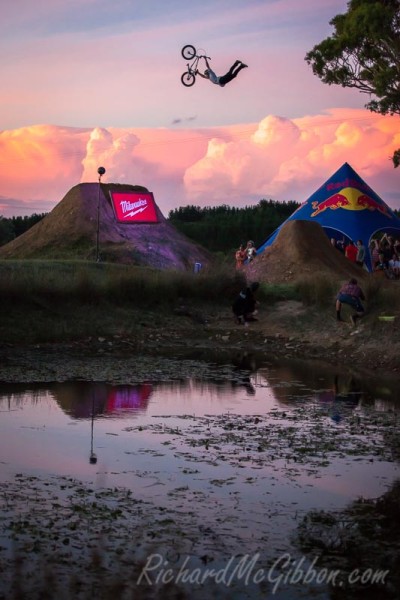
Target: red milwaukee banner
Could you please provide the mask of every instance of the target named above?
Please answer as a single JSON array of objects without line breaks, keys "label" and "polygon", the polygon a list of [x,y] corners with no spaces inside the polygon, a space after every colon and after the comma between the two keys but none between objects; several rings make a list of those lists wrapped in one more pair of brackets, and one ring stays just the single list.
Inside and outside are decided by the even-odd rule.
[{"label": "red milwaukee banner", "polygon": [[115,191],[110,191],[110,194],[116,218],[119,222],[128,223],[154,223],[158,221],[155,203],[153,195],[151,192],[139,192],[127,191],[123,192]]}]

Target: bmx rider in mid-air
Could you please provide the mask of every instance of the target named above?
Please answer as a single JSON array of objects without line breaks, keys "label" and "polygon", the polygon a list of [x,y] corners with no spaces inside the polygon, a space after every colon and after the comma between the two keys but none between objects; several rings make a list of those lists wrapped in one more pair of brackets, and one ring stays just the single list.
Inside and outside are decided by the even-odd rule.
[{"label": "bmx rider in mid-air", "polygon": [[241,61],[237,60],[232,66],[226,74],[222,76],[217,76],[215,72],[211,69],[208,61],[206,57],[204,59],[208,68],[204,70],[204,74],[197,70],[197,74],[204,78],[209,80],[213,83],[222,87],[223,87],[237,76],[240,71],[248,66]]}]

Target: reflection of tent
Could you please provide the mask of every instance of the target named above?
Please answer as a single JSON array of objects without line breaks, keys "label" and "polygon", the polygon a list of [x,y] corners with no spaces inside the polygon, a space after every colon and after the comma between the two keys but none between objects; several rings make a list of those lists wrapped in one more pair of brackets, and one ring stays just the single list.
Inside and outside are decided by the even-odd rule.
[{"label": "reflection of tent", "polygon": [[[400,220],[378,195],[361,179],[348,163],[344,163],[341,168],[337,171],[285,221],[298,220],[312,221],[320,224],[329,238],[352,240],[356,242],[360,238],[367,248],[372,237],[379,231],[384,231],[400,239]],[[257,251],[257,255],[273,244],[278,233],[282,226],[282,224],[264,243]],[[371,271],[371,258],[368,250],[366,260],[366,267]]]}]

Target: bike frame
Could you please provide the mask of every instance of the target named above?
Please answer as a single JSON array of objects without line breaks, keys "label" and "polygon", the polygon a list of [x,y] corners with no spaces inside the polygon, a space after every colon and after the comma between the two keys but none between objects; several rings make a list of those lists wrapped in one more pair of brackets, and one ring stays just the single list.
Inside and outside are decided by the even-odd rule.
[{"label": "bike frame", "polygon": [[211,58],[206,56],[203,54],[198,54],[194,46],[188,45],[182,49],[182,56],[192,62],[187,62],[187,71],[181,75],[181,83],[187,87],[191,86],[195,83],[199,62],[202,59],[206,59],[211,60]]},{"label": "bike frame", "polygon": [[196,55],[193,60],[191,64],[187,62],[188,72],[196,74],[196,73],[200,59],[205,58],[205,56],[203,55]]}]

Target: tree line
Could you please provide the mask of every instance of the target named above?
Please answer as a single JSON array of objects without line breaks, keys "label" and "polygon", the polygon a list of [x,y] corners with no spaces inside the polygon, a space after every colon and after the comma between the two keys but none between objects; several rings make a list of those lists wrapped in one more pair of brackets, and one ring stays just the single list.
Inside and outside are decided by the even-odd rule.
[{"label": "tree line", "polygon": [[248,240],[252,240],[257,247],[263,243],[269,235],[287,219],[300,205],[295,201],[283,202],[262,199],[257,205],[240,208],[225,205],[214,207],[202,207],[191,205],[171,210],[168,215],[168,220],[181,232],[194,241],[199,243],[214,252],[226,252],[238,247],[242,243],[246,244]]},{"label": "tree line", "polygon": [[[257,205],[238,208],[226,205],[214,207],[202,207],[190,205],[171,210],[168,215],[169,222],[178,230],[194,241],[206,247],[213,252],[227,252],[237,247],[242,243],[246,244],[248,240],[253,240],[256,247],[262,244],[268,236],[292,214],[300,206],[295,201],[281,202],[263,199]],[[0,216],[0,246],[11,241],[29,229],[45,217],[47,213],[35,214],[29,216],[5,218]]]},{"label": "tree line", "polygon": [[35,213],[29,216],[22,216],[6,218],[0,215],[0,246],[1,246],[11,241],[29,229],[45,217],[47,213],[36,214]]},{"label": "tree line", "polygon": [[[213,207],[202,207],[191,205],[180,207],[170,211],[168,215],[168,221],[178,230],[194,241],[214,252],[230,252],[241,244],[246,244],[248,240],[252,240],[257,248],[301,205],[295,201],[281,202],[262,199],[257,205],[240,208],[224,205]],[[28,216],[7,218],[0,216],[0,246],[14,239],[29,229],[45,217],[47,213],[35,214]],[[394,210],[395,215],[400,216],[400,211]]]}]

